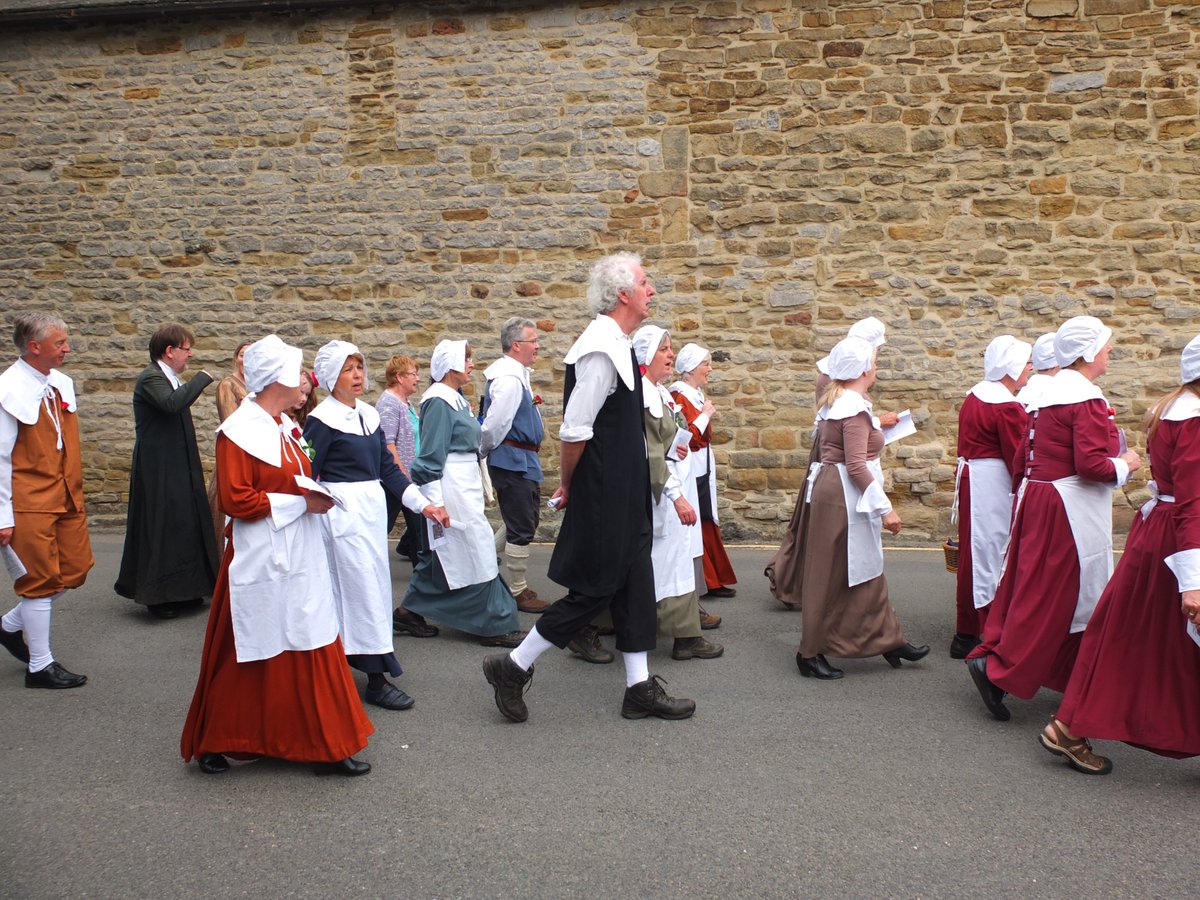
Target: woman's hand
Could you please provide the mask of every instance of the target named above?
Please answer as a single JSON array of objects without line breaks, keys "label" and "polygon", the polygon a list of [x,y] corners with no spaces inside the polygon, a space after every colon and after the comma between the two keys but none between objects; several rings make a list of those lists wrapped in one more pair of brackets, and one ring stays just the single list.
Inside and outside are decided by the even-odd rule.
[{"label": "woman's hand", "polygon": [[678,459],[682,461],[687,457],[689,451],[689,447],[686,443],[680,445],[677,449],[676,455]]},{"label": "woman's hand", "polygon": [[1200,625],[1200,590],[1190,590],[1182,593],[1182,612],[1188,620]]},{"label": "woman's hand", "polygon": [[882,523],[883,528],[895,535],[901,531],[902,525],[902,521],[898,514],[893,510],[883,516]]},{"label": "woman's hand", "polygon": [[700,411],[700,415],[708,415],[710,423],[715,417],[716,408],[711,401],[706,399],[704,404]]},{"label": "woman's hand", "polygon": [[899,422],[899,415],[895,412],[888,411],[886,412],[880,412],[877,417],[882,427],[893,427]]},{"label": "woman's hand", "polygon": [[426,518],[439,524],[444,527],[450,527],[450,518],[448,512],[444,506],[437,506],[430,504],[425,507],[422,511],[422,515]]},{"label": "woman's hand", "polygon": [[697,523],[697,515],[694,509],[686,499],[682,496],[674,500],[674,504],[676,512],[682,524],[691,526]]},{"label": "woman's hand", "polygon": [[306,505],[306,512],[310,514],[326,514],[334,505],[332,498],[324,494],[314,491],[309,491],[304,494]]},{"label": "woman's hand", "polygon": [[1141,468],[1142,464],[1141,458],[1136,451],[1130,449],[1121,454],[1119,458],[1126,462],[1129,468],[1131,474]]}]

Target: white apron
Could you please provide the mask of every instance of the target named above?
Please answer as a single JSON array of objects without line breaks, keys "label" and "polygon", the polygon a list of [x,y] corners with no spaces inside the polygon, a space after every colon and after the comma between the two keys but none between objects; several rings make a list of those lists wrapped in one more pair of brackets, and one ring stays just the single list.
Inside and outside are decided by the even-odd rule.
[{"label": "white apron", "polygon": [[[846,465],[816,462],[810,467],[804,502],[811,502],[812,488],[819,473],[824,467],[833,467],[837,469],[841,480],[847,517],[847,564],[848,586],[852,587],[883,575],[882,517],[869,512],[859,512],[859,500],[864,496],[849,477]],[[883,476],[880,459],[867,460],[866,466],[882,490]]]},{"label": "white apron", "polygon": [[985,608],[992,601],[1000,578],[1002,559],[1010,534],[1013,496],[1011,490],[1012,478],[1003,460],[992,458],[967,460],[960,457],[956,477],[953,521],[955,520],[959,501],[959,484],[964,470],[969,470],[972,579],[973,603],[975,609]]},{"label": "white apron", "polygon": [[[700,533],[699,523],[689,526],[680,522],[674,503],[664,491],[652,508],[653,516],[652,559],[656,601],[687,594],[696,589],[693,559],[702,554],[702,545],[697,553],[693,546],[694,540]],[[696,481],[687,470],[694,454],[689,453],[687,459],[668,463],[681,482],[684,498],[697,510]]]},{"label": "white apron", "polygon": [[494,534],[485,514],[483,487],[478,459],[475,453],[452,452],[448,453],[440,482],[443,502],[451,521],[451,527],[445,531],[445,541],[435,551],[451,590],[489,582],[498,575]]},{"label": "white apron", "polygon": [[1112,489],[1108,484],[1089,480],[1073,475],[1052,482],[1061,497],[1071,528],[1080,565],[1080,586],[1070,633],[1076,633],[1084,630],[1114,569],[1112,538]]},{"label": "white apron", "polygon": [[346,508],[334,507],[321,518],[326,540],[333,591],[345,653],[349,655],[379,655],[393,652],[392,619],[392,585],[387,549],[386,503],[384,489],[378,481],[337,483],[321,482]]}]

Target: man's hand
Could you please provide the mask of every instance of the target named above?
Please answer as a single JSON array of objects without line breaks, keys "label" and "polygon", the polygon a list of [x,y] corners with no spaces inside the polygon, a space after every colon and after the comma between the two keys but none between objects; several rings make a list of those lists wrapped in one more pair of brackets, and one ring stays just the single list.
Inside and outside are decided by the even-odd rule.
[{"label": "man's hand", "polygon": [[431,504],[425,507],[422,511],[422,515],[426,518],[437,523],[446,528],[450,527],[450,518],[448,512],[444,506],[435,506]]},{"label": "man's hand", "polygon": [[558,489],[554,492],[549,502],[554,509],[561,511],[566,507],[568,500],[568,492],[564,485],[560,485]]},{"label": "man's hand", "polygon": [[0,547],[9,546],[11,542],[14,530],[13,526],[0,529]]},{"label": "man's hand", "polygon": [[686,499],[681,496],[674,501],[675,509],[682,524],[691,526],[697,523],[697,515],[694,509]]}]

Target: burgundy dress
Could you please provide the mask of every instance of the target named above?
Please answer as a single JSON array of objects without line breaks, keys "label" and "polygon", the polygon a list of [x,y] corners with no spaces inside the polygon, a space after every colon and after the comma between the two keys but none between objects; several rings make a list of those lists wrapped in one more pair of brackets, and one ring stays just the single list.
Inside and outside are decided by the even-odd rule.
[{"label": "burgundy dress", "polygon": [[1080,582],[1079,556],[1066,510],[1053,481],[1073,475],[1096,482],[1116,484],[1117,472],[1112,458],[1117,456],[1119,439],[1106,403],[1099,399],[1040,408],[1023,443],[1022,456],[1026,463],[1024,492],[1016,512],[1005,569],[986,617],[981,643],[967,658],[987,657],[987,675],[993,684],[1016,697],[1029,700],[1042,686],[1063,692],[1073,667],[1082,632],[1070,632],[1078,597]]},{"label": "burgundy dress", "polygon": [[1175,497],[1175,502],[1159,502],[1147,515],[1136,516],[1124,552],[1084,634],[1078,657],[1057,716],[1072,733],[1093,738],[1117,740],[1166,756],[1179,758],[1200,755],[1200,649],[1186,632],[1177,579],[1163,560],[1179,551],[1200,548],[1200,415],[1180,421],[1161,421],[1149,446],[1154,478],[1162,495]]},{"label": "burgundy dress", "polygon": [[[985,459],[1000,459],[1006,464],[1013,481],[1012,491],[1016,491],[1023,469],[1021,449],[1027,426],[1027,416],[1023,406],[1014,399],[1011,403],[988,403],[969,393],[960,409],[957,448],[959,457],[966,460]],[[977,636],[981,635],[987,607],[977,610],[974,604],[973,593],[970,498],[970,470],[964,467],[959,483],[958,514],[959,561],[956,590],[956,633]]]}]

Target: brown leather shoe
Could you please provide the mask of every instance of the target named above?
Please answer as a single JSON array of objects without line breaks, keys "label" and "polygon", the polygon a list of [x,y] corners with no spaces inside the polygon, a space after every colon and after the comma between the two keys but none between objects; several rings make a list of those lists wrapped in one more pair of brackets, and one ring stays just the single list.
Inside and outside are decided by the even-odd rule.
[{"label": "brown leather shoe", "polygon": [[528,634],[528,632],[519,630],[515,630],[510,632],[498,635],[480,637],[479,644],[486,647],[501,647],[513,649],[519,646]]},{"label": "brown leather shoe", "polygon": [[599,639],[599,629],[593,626],[588,626],[575,638],[568,643],[567,648],[573,655],[590,663],[605,664],[613,662],[615,658],[612,652],[603,646]]},{"label": "brown leather shoe", "polygon": [[516,595],[517,607],[519,611],[534,614],[542,614],[552,603],[540,599],[536,593],[532,588],[527,587]]},{"label": "brown leather shoe", "polygon": [[493,686],[496,704],[499,710],[505,717],[514,722],[525,722],[528,717],[528,712],[523,696],[531,681],[533,673],[532,667],[526,672],[514,663],[509,654],[498,654],[484,658],[482,665],[486,680]]},{"label": "brown leather shoe", "polygon": [[710,630],[718,628],[722,621],[722,617],[718,615],[708,613],[703,607],[699,607],[701,626],[703,630]]},{"label": "brown leather shoe", "polygon": [[693,715],[696,705],[692,699],[674,698],[667,694],[663,687],[664,681],[659,677],[653,675],[645,681],[628,688],[625,693],[621,711],[623,717],[629,719],[639,719],[652,716],[670,720],[685,719]]},{"label": "brown leather shoe", "polygon": [[703,659],[711,659],[720,657],[724,651],[723,645],[710,642],[702,637],[676,638],[672,650],[672,658],[679,660],[685,660],[694,658]]}]

